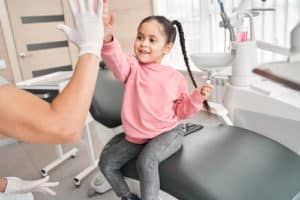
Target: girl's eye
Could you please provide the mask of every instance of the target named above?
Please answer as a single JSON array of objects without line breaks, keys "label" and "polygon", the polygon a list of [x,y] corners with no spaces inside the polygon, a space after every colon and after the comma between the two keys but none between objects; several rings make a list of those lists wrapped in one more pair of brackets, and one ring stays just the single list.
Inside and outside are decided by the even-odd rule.
[{"label": "girl's eye", "polygon": [[153,43],[157,40],[154,39],[150,39],[150,42]]},{"label": "girl's eye", "polygon": [[137,36],[138,41],[139,40],[142,40],[142,36]]}]

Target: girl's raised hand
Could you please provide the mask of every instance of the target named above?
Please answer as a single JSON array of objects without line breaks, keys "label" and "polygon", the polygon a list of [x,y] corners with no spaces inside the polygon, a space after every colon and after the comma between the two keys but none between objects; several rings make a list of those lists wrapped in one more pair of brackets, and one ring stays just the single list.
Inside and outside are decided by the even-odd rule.
[{"label": "girl's raised hand", "polygon": [[104,31],[104,42],[106,42],[107,43],[112,41],[113,37],[112,31],[112,27],[115,21],[115,13],[112,13],[110,16],[108,10],[108,0],[103,0],[103,14],[102,19],[103,17]]},{"label": "girl's raised hand", "polygon": [[213,87],[211,84],[207,83],[205,83],[200,89],[200,95],[204,96],[207,100],[210,95],[211,95]]}]

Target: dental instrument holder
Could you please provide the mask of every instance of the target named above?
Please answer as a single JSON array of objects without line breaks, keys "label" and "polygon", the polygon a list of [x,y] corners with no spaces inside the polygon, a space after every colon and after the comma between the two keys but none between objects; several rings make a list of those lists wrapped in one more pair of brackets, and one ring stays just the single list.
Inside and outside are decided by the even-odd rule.
[{"label": "dental instrument holder", "polygon": [[231,24],[230,20],[226,13],[224,8],[223,1],[221,0],[217,0],[218,3],[220,7],[220,11],[221,11],[220,15],[222,19],[222,22],[220,22],[220,26],[226,28],[224,29],[228,29],[230,34],[230,39],[231,41],[235,41],[235,35],[233,27]]},{"label": "dental instrument holder", "polygon": [[253,28],[254,30],[253,22],[253,18],[250,12],[240,12],[238,13],[249,17],[250,21],[250,40],[238,42],[236,41],[232,41],[231,43],[232,53],[234,57],[232,64],[232,74],[229,80],[230,84],[234,86],[241,86],[239,87],[247,86],[251,83],[253,76],[252,70],[257,66],[257,62],[256,43]]},{"label": "dental instrument holder", "polygon": [[221,27],[225,27],[224,28],[229,30],[230,37],[230,41],[234,41],[236,40],[236,36],[235,35],[234,30],[230,22],[230,20],[225,12],[221,12],[221,15],[220,13],[222,20],[222,22],[220,24]]}]

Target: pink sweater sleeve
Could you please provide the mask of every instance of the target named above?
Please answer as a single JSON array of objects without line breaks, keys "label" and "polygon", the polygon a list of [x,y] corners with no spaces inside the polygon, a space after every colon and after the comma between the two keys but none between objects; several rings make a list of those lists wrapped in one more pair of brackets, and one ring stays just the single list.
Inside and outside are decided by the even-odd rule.
[{"label": "pink sweater sleeve", "polygon": [[130,73],[131,67],[130,60],[129,56],[124,53],[123,52],[119,43],[117,39],[113,38],[115,39],[112,42],[108,43],[104,43],[103,45],[101,55],[102,53],[102,58],[107,67],[114,73],[115,77],[123,83],[126,83],[128,77]]},{"label": "pink sweater sleeve", "polygon": [[179,98],[175,101],[174,106],[174,110],[176,114],[179,119],[186,119],[194,115],[199,112],[205,99],[205,97],[200,94],[200,89],[198,88],[193,91],[192,94],[188,95],[187,92],[187,85],[185,81],[186,80],[182,81],[181,82],[179,92]]}]

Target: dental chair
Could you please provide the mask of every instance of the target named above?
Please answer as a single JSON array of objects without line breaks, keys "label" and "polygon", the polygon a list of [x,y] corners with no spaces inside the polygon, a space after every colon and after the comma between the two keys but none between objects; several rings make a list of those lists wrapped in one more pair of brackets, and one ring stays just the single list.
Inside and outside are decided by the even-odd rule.
[{"label": "dental chair", "polygon": [[[300,159],[298,155],[282,145],[272,140],[252,131],[233,126],[221,125],[222,126],[206,127],[185,137],[183,147],[177,152],[169,158],[161,163],[159,168],[161,185],[161,190],[180,200],[292,200],[300,190]],[[121,83],[115,79],[111,71],[103,67],[99,71],[94,97],[91,106],[90,111],[94,119],[100,123],[111,128],[121,125],[120,113],[123,94],[123,87]],[[122,170],[125,176],[131,178],[138,180],[138,177],[135,165],[135,160],[131,160]]]}]

